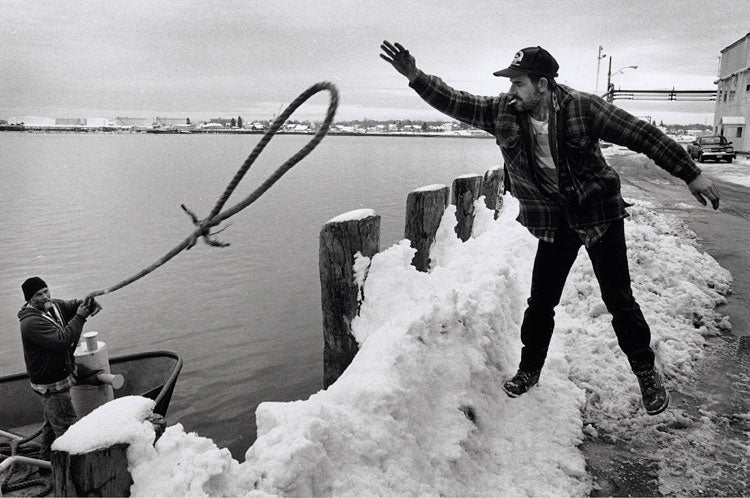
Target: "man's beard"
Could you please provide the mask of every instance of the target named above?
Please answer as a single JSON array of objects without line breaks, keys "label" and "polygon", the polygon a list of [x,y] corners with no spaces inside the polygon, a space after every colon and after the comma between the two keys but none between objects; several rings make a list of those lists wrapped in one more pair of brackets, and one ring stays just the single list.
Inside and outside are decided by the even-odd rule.
[{"label": "man's beard", "polygon": [[525,111],[527,112],[533,110],[538,105],[542,98],[541,93],[537,91],[535,91],[530,98],[531,101],[527,101],[517,97],[516,101],[517,111]]}]

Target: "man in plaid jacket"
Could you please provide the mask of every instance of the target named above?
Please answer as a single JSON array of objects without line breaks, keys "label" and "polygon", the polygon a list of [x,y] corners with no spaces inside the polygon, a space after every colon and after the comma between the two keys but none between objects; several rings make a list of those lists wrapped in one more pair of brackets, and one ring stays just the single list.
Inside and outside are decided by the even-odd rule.
[{"label": "man in plaid jacket", "polygon": [[455,90],[436,77],[424,73],[417,68],[414,57],[402,46],[384,41],[381,57],[409,80],[409,85],[430,105],[453,118],[494,135],[504,157],[505,186],[520,203],[519,220],[539,241],[533,269],[531,291],[521,330],[522,350],[518,373],[503,386],[508,396],[517,397],[538,383],[554,328],[554,309],[559,302],[566,279],[582,244],[587,250],[620,346],[639,382],[644,406],[649,414],[655,415],[665,410],[670,400],[650,346],[650,330],[632,294],[624,232],[625,204],[621,194],[618,174],[605,162],[599,147],[599,139],[622,145],[649,156],[657,165],[686,182],[691,193],[705,206],[709,199],[716,210],[719,204],[719,194],[712,182],[704,176],[683,148],[656,128],[595,96],[555,83],[559,63],[542,47],[527,47],[516,53],[509,67],[495,72],[494,76],[509,77],[511,84],[510,92],[491,97],[479,96]]}]

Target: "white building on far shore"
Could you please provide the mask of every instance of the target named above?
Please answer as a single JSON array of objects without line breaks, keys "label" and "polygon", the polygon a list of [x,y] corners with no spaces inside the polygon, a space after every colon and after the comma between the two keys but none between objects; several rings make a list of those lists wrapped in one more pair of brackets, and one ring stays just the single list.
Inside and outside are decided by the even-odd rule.
[{"label": "white building on far shore", "polygon": [[85,123],[86,128],[98,128],[115,127],[115,122],[107,118],[86,118]]},{"label": "white building on far shore", "polygon": [[23,116],[19,117],[12,117],[8,119],[8,124],[22,124],[27,127],[53,127],[57,124],[55,118],[32,116]]}]

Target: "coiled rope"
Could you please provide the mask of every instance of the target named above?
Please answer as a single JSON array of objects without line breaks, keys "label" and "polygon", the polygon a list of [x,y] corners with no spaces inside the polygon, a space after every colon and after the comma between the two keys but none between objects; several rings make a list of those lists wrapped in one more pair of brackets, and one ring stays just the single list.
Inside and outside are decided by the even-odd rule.
[{"label": "coiled rope", "polygon": [[[22,473],[13,474],[16,465],[12,465],[0,479],[0,493],[8,493],[35,486],[45,486],[45,490],[41,492],[40,496],[46,495],[51,489],[51,484],[47,479],[41,478],[28,479],[34,473],[28,468]],[[41,429],[33,434],[19,440],[13,441],[9,443],[0,443],[0,463],[6,459],[18,455],[37,456],[41,445],[31,442],[43,433]]]},{"label": "coiled rope", "polygon": [[[241,211],[253,203],[289,170],[311,152],[320,142],[328,131],[337,109],[339,97],[337,88],[330,82],[319,82],[309,88],[301,94],[278,116],[237,172],[212,210],[208,217],[201,220],[183,204],[182,208],[190,217],[197,228],[183,241],[154,263],[128,278],[106,289],[95,291],[89,294],[86,299],[114,292],[140,279],[160,267],[184,250],[190,250],[201,236],[207,244],[216,247],[225,247],[230,244],[216,240],[214,236],[223,230],[211,233],[211,228]],[[330,91],[330,101],[326,117],[320,129],[306,145],[279,167],[254,191],[242,201],[222,212],[223,207],[239,183],[273,136],[296,109],[313,95],[324,90]]]}]

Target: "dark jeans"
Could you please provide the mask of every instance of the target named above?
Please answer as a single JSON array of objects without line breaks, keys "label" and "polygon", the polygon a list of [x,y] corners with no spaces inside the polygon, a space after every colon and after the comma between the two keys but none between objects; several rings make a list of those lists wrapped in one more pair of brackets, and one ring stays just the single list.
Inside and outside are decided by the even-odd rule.
[{"label": "dark jeans", "polygon": [[41,459],[50,460],[51,446],[55,439],[63,435],[71,425],[77,422],[77,417],[72,403],[70,391],[65,389],[65,391],[54,393],[47,393],[42,396],[42,403],[44,415],[44,424],[42,430],[42,437],[40,455]]},{"label": "dark jeans", "polygon": [[[600,287],[603,301],[613,317],[612,323],[620,347],[627,356],[632,368],[640,370],[653,366],[654,354],[650,347],[650,330],[637,303],[632,295],[623,219],[612,223],[604,235],[587,251]],[[554,243],[539,241],[533,269],[531,291],[521,330],[522,350],[520,369],[525,371],[540,370],[544,364],[554,327],[554,309],[559,303],[565,282],[582,244],[580,238],[564,221],[557,230]]]}]

